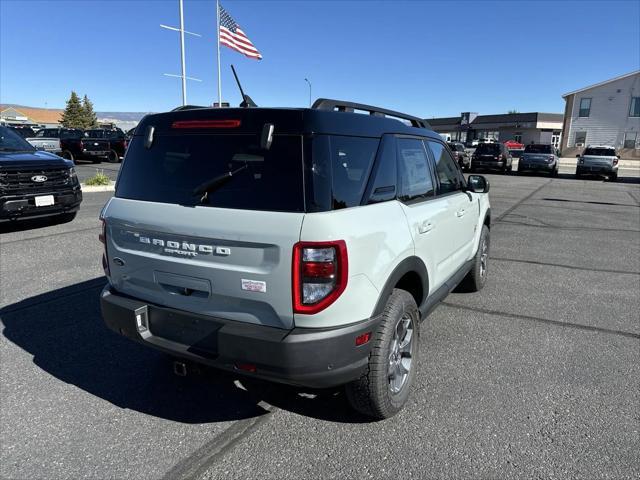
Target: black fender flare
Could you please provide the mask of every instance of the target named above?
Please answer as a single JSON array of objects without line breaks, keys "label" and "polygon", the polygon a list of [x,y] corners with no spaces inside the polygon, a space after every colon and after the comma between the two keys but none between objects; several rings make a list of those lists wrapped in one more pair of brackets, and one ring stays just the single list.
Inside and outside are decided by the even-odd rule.
[{"label": "black fender flare", "polygon": [[394,288],[398,282],[406,273],[413,272],[417,273],[422,282],[423,297],[418,307],[420,307],[427,299],[429,291],[429,280],[427,268],[422,260],[416,256],[410,256],[401,261],[395,268],[390,275],[381,291],[372,316],[373,317],[380,315],[384,309],[388,299],[391,295]]}]

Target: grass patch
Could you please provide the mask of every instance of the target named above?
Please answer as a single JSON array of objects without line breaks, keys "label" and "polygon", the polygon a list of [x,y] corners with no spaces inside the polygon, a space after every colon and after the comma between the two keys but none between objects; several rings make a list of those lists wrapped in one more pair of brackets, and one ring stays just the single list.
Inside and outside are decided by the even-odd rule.
[{"label": "grass patch", "polygon": [[111,184],[111,179],[106,175],[105,175],[103,170],[97,170],[97,173],[92,177],[86,180],[85,185],[90,186],[106,186]]}]

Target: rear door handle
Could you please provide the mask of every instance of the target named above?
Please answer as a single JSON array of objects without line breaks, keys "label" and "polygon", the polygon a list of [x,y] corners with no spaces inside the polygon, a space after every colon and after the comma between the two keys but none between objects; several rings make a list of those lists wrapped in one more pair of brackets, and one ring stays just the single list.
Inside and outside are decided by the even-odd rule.
[{"label": "rear door handle", "polygon": [[434,227],[433,223],[429,221],[424,221],[418,226],[418,230],[419,234],[424,234],[430,232]]},{"label": "rear door handle", "polygon": [[456,214],[457,217],[462,217],[464,216],[466,212],[465,213],[465,209],[461,209],[457,211]]}]

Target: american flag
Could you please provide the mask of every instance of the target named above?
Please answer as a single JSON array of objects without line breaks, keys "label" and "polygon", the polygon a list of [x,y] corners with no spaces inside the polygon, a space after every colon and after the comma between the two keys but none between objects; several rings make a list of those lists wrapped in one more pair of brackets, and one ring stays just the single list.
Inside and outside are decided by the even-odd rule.
[{"label": "american flag", "polygon": [[225,45],[247,56],[248,57],[260,60],[262,56],[239,26],[221,5],[219,5],[220,24],[219,39],[220,43]]}]

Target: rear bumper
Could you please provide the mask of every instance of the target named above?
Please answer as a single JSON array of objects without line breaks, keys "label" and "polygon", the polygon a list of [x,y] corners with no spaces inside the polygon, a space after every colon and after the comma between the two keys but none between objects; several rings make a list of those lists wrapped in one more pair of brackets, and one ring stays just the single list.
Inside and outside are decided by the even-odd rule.
[{"label": "rear bumper", "polygon": [[493,161],[481,160],[472,160],[472,166],[475,168],[499,169],[503,168],[507,165],[504,160],[497,160]]},{"label": "rear bumper", "polygon": [[608,174],[617,173],[618,169],[618,165],[613,166],[609,165],[587,165],[583,164],[581,165],[577,165],[576,170],[576,174]]},{"label": "rear bumper", "polygon": [[551,172],[555,170],[556,166],[556,162],[548,163],[544,162],[546,163],[528,162],[520,159],[518,167],[518,171],[538,171]]},{"label": "rear bumper", "polygon": [[[79,187],[75,189],[51,192],[43,192],[36,194],[14,195],[0,197],[0,222],[22,219],[50,216],[74,212],[78,210],[82,200],[82,193]],[[54,198],[54,204],[50,206],[36,206],[34,197],[52,195]]]},{"label": "rear bumper", "polygon": [[[296,328],[288,330],[215,318],[159,306],[118,293],[107,284],[101,294],[101,310],[106,325],[114,331],[128,338],[174,355],[217,368],[252,377],[293,385],[314,388],[326,388],[345,384],[358,378],[366,368],[377,325],[380,320],[376,318],[334,329],[314,329]],[[368,332],[372,333],[371,339],[366,345],[355,346],[355,337]],[[138,328],[136,315],[146,319],[147,328]]]}]

